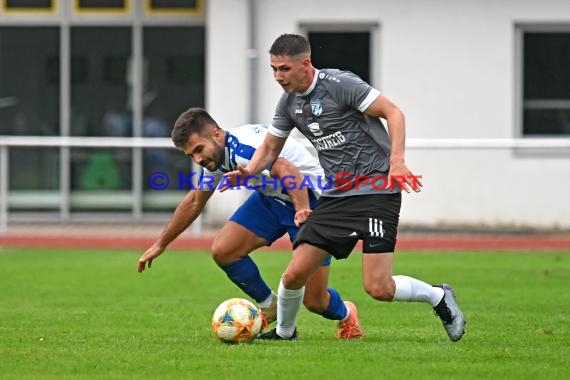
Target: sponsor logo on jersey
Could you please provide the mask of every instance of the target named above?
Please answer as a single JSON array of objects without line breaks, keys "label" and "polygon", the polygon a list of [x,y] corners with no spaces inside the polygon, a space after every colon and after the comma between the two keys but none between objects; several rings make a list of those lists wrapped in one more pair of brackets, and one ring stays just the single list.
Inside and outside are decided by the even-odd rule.
[{"label": "sponsor logo on jersey", "polygon": [[309,124],[308,127],[310,131],[314,136],[318,137],[323,135],[323,131],[320,128],[319,123],[314,122],[314,123]]},{"label": "sponsor logo on jersey", "polygon": [[330,80],[335,82],[340,83],[340,80],[336,77],[329,74],[326,74],[321,72],[318,76],[320,80],[321,79],[325,79]]},{"label": "sponsor logo on jersey", "polygon": [[317,151],[321,151],[326,150],[342,145],[346,140],[345,136],[343,135],[341,131],[338,131],[333,134],[320,138],[316,139],[312,139],[311,141]]},{"label": "sponsor logo on jersey", "polygon": [[296,108],[295,110],[295,114],[302,114],[303,112],[302,108]]},{"label": "sponsor logo on jersey", "polygon": [[321,115],[323,110],[321,101],[318,99],[314,99],[310,101],[311,111],[315,116],[319,116]]}]

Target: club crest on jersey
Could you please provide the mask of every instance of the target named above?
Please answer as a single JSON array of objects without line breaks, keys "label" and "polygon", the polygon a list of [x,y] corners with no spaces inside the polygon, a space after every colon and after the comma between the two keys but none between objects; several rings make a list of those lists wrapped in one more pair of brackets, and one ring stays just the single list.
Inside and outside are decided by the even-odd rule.
[{"label": "club crest on jersey", "polygon": [[312,134],[317,137],[323,135],[323,131],[320,128],[319,124],[315,122],[310,124],[309,123],[308,127]]},{"label": "club crest on jersey", "polygon": [[321,102],[319,99],[314,99],[310,101],[311,111],[315,116],[319,116],[321,115],[323,110]]}]

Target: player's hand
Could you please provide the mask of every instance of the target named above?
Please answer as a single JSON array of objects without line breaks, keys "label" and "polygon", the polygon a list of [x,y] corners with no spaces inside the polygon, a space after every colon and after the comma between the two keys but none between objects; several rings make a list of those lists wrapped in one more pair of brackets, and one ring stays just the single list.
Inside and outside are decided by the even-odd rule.
[{"label": "player's hand", "polygon": [[145,270],[146,265],[148,264],[148,268],[150,268],[154,259],[159,256],[163,253],[165,249],[155,243],[139,258],[138,263],[137,269],[140,274]]},{"label": "player's hand", "polygon": [[412,190],[416,192],[420,192],[423,185],[421,180],[421,176],[412,174],[412,173],[408,168],[403,161],[390,162],[390,169],[388,179],[388,188],[391,188],[396,185],[400,186],[400,187],[409,194]]},{"label": "player's hand", "polygon": [[311,214],[312,210],[308,209],[304,209],[296,212],[294,219],[294,224],[295,222],[296,227],[300,227],[300,225],[306,221],[310,214]]},{"label": "player's hand", "polygon": [[244,167],[238,164],[236,170],[231,172],[225,173],[223,176],[227,178],[231,184],[231,186],[224,184],[224,185],[220,187],[220,192],[223,192],[233,187],[235,188],[236,186],[240,184],[240,180],[250,175],[249,171]]}]

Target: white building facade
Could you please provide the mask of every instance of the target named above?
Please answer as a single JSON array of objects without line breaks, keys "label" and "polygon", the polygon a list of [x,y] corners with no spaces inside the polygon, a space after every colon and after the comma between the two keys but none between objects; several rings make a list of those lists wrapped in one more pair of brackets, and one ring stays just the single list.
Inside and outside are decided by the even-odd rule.
[{"label": "white building facade", "polygon": [[[495,227],[570,228],[570,145],[570,2],[566,0],[286,0],[201,0],[187,1],[109,0],[107,8],[76,0],[50,0],[21,3],[36,4],[30,10],[14,1],[0,0],[0,179],[0,222],[27,215],[68,220],[85,213],[114,212],[135,220],[168,215],[187,189],[181,188],[179,173],[195,170],[181,153],[169,148],[169,128],[184,107],[205,106],[223,128],[254,122],[269,123],[282,90],[273,80],[268,51],[274,39],[283,33],[300,33],[311,39],[314,65],[351,69],[396,102],[407,116],[407,165],[423,178],[424,188],[420,194],[405,194],[401,222],[410,225],[459,225]],[[160,149],[150,149],[152,144],[120,147],[121,139],[113,147],[59,146],[17,146],[9,142],[21,135],[110,139],[115,138],[155,138]],[[221,224],[248,194],[227,192],[208,205],[206,222]],[[148,180],[156,171],[164,171],[172,179],[168,188],[156,191]]]},{"label": "white building facade", "polygon": [[[501,1],[477,0],[418,0],[406,1],[361,0],[350,2],[337,0],[317,1],[292,0],[285,3],[272,0],[245,1],[209,0],[207,10],[208,109],[226,124],[233,125],[247,122],[252,117],[257,121],[269,122],[282,89],[274,82],[267,52],[276,37],[283,33],[338,32],[367,32],[370,36],[370,83],[394,100],[405,112],[408,139],[438,139],[461,138],[475,139],[554,138],[567,141],[570,136],[570,118],[565,120],[567,127],[541,134],[542,125],[523,127],[525,107],[532,109],[533,99],[524,97],[525,82],[532,80],[523,71],[525,36],[535,33],[560,36],[565,42],[552,48],[563,57],[554,71],[570,60],[570,2],[563,0],[507,0]],[[570,149],[551,147],[540,149],[511,148],[497,149],[465,149],[458,145],[457,149],[407,149],[407,163],[414,172],[423,176],[424,190],[418,194],[405,194],[402,212],[402,223],[435,225],[446,224],[528,227],[570,227],[570,198],[566,189],[570,187]],[[542,95],[542,106],[547,112],[553,109],[566,116],[570,115],[570,91]],[[564,73],[550,72],[564,80],[569,80],[570,65]]]}]

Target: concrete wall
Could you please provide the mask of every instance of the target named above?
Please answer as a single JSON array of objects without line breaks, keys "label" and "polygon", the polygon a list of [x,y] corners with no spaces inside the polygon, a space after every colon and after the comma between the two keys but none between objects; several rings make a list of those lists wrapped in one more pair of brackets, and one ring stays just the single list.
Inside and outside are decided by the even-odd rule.
[{"label": "concrete wall", "polygon": [[[520,24],[570,24],[570,1],[564,0],[406,0],[310,0],[290,0],[286,2],[271,0],[251,0],[256,11],[251,18],[249,1],[208,0],[207,16],[208,108],[227,127],[253,121],[265,122],[270,121],[282,89],[273,81],[267,50],[278,35],[288,32],[303,33],[313,25],[346,27],[350,25],[374,25],[374,63],[372,84],[398,103],[406,114],[408,138],[511,138],[520,136],[516,121],[518,90],[517,71],[516,26]],[[564,150],[527,151],[523,150],[409,150],[407,157],[409,167],[417,174],[423,175],[425,188],[420,194],[406,195],[402,215],[402,223],[437,224],[441,223],[527,226],[534,227],[570,227],[570,200],[566,189],[570,188],[570,151]],[[256,76],[250,78],[249,67],[251,53],[248,44],[252,18],[255,29],[255,42],[258,54]],[[257,91],[257,120],[250,120],[250,79]]]}]

